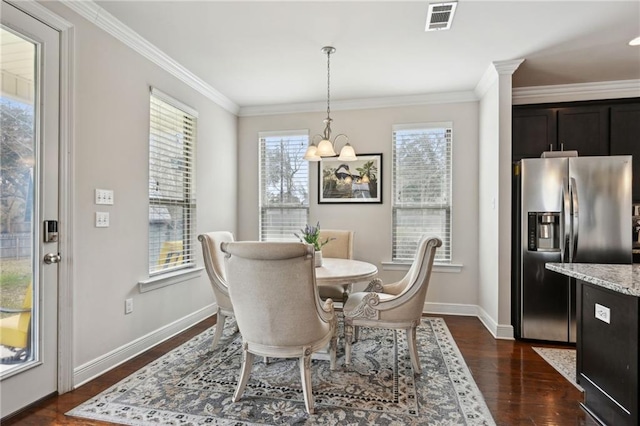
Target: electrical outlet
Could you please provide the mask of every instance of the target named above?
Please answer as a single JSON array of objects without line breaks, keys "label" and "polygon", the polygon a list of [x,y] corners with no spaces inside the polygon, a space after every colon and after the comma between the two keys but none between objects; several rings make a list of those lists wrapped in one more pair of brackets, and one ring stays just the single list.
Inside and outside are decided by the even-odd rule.
[{"label": "electrical outlet", "polygon": [[595,318],[596,318],[608,324],[610,323],[610,308],[606,307],[597,303],[595,305]]},{"label": "electrical outlet", "polygon": [[125,314],[129,314],[133,312],[133,299],[131,298],[125,300]]},{"label": "electrical outlet", "polygon": [[100,189],[95,189],[95,204],[100,205],[114,205],[114,193],[112,190]]},{"label": "electrical outlet", "polygon": [[99,228],[105,227],[109,227],[109,213],[107,212],[96,212],[95,215],[95,226]]}]

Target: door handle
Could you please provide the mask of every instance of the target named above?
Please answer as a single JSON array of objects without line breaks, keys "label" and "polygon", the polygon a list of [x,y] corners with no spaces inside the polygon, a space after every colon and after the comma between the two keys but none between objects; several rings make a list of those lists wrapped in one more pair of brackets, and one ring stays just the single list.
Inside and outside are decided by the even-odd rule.
[{"label": "door handle", "polygon": [[47,264],[52,264],[59,263],[61,259],[61,258],[60,254],[52,253],[46,253],[44,257],[44,263]]}]

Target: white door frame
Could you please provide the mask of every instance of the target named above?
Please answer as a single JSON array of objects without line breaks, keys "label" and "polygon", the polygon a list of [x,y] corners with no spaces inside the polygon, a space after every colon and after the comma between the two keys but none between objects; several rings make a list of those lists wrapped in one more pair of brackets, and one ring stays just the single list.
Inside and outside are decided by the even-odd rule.
[{"label": "white door frame", "polygon": [[74,232],[72,208],[74,196],[73,180],[74,114],[74,28],[72,24],[33,0],[23,1],[3,0],[60,32],[60,105],[59,114],[60,118],[59,129],[60,134],[59,145],[59,228],[60,235],[59,246],[61,260],[58,266],[59,279],[58,284],[58,392],[62,394],[74,389],[73,376],[74,363],[73,358],[73,291],[74,271],[72,267]]}]

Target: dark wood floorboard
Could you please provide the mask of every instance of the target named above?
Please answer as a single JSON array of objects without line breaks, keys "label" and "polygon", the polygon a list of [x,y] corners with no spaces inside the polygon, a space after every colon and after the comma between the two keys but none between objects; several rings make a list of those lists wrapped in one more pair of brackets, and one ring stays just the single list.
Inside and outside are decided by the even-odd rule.
[{"label": "dark wood floorboard", "polygon": [[[532,346],[554,346],[527,342],[495,340],[476,317],[443,316],[495,420],[498,425],[570,425],[593,426],[598,425],[578,406],[584,395],[533,351]],[[103,422],[67,417],[64,413],[101,392],[135,371],[215,324],[215,316],[205,320],[177,336],[157,346],[71,392],[48,398],[9,419],[2,420],[3,425],[79,425],[86,426],[111,424]]]}]

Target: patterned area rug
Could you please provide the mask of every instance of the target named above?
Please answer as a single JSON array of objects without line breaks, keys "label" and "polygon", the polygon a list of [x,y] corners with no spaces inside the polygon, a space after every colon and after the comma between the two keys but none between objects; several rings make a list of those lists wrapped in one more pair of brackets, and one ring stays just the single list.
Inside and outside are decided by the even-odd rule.
[{"label": "patterned area rug", "polygon": [[576,349],[561,349],[553,348],[533,347],[533,350],[536,352],[548,363],[562,375],[577,388],[581,391],[584,391],[576,382]]},{"label": "patterned area rug", "polygon": [[236,403],[231,402],[241,365],[241,338],[233,322],[227,327],[216,351],[210,349],[214,328],[208,330],[133,374],[92,399],[68,412],[67,415],[130,425],[158,424],[163,425],[274,425],[278,424],[319,425],[496,425],[443,319],[439,318],[424,318],[418,330],[419,353],[423,368],[422,376],[413,376],[404,332],[361,328],[360,341],[354,344],[352,351],[352,364],[349,370],[345,369],[341,343],[336,371],[330,372],[328,361],[312,360],[312,377],[316,414],[308,415],[305,410],[297,359],[270,359],[266,365],[260,357],[256,358],[249,382],[240,401]]}]

